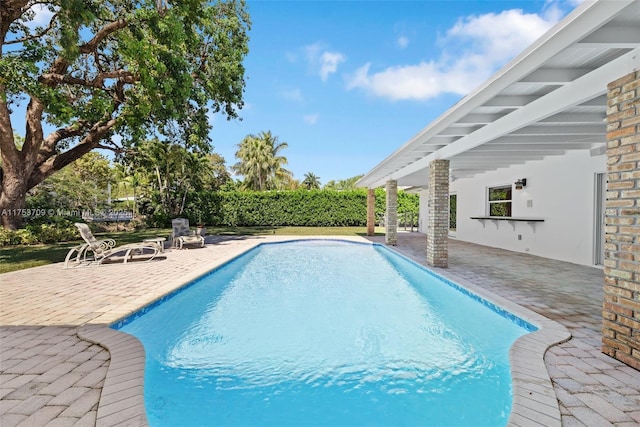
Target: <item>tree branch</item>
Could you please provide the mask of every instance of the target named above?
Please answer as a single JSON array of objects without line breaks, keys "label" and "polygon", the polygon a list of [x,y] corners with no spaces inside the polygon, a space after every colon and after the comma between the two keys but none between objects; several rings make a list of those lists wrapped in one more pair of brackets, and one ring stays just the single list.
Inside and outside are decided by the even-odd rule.
[{"label": "tree branch", "polygon": [[127,23],[125,19],[119,19],[109,23],[102,27],[94,36],[90,41],[79,47],[80,52],[84,54],[94,52],[99,44],[107,37],[111,34],[127,26]]},{"label": "tree branch", "polygon": [[27,167],[31,167],[34,163],[38,152],[43,140],[42,118],[44,109],[44,105],[41,100],[32,95],[30,101],[27,107],[26,116],[26,125],[25,138],[22,150],[22,155]]},{"label": "tree branch", "polygon": [[[95,51],[100,42],[109,35],[127,26],[126,20],[120,19],[109,23],[102,27],[94,36],[90,41],[80,46],[79,47],[79,51],[84,54],[87,54]],[[69,65],[68,61],[61,56],[58,56],[54,61],[49,74],[55,74],[64,75],[66,72]]]},{"label": "tree branch", "polygon": [[47,28],[46,28],[42,31],[40,33],[31,35],[27,35],[21,38],[7,41],[4,42],[4,44],[13,44],[22,43],[26,41],[36,39],[41,37],[47,34],[53,27],[54,21],[56,18],[58,14],[57,13],[52,16],[52,17],[50,22]]},{"label": "tree branch", "polygon": [[84,79],[56,73],[45,73],[40,77],[40,81],[50,86],[56,86],[62,83],[73,85],[77,85],[99,89],[104,89],[104,81],[108,79],[117,79],[121,80],[125,83],[135,83],[136,79],[133,73],[123,70],[116,70],[112,71],[98,73],[94,79]]},{"label": "tree branch", "polygon": [[73,85],[77,85],[81,86],[97,88],[98,89],[102,89],[102,81],[96,82],[96,79],[92,80],[88,80],[60,74],[56,73],[45,73],[40,76],[39,80],[44,83],[51,87],[56,86],[62,83]]},{"label": "tree branch", "polygon": [[54,131],[45,138],[37,156],[36,164],[42,164],[55,154],[56,150],[55,150],[57,143],[64,139],[80,135],[85,132],[88,126],[87,122],[81,121],[65,128],[61,128]]},{"label": "tree branch", "polygon": [[27,190],[31,189],[53,173],[61,169],[99,146],[101,140],[104,136],[116,123],[116,119],[111,119],[107,121],[94,124],[89,132],[80,143],[67,151],[57,155],[49,157],[45,162],[39,163],[30,176],[27,185]]}]

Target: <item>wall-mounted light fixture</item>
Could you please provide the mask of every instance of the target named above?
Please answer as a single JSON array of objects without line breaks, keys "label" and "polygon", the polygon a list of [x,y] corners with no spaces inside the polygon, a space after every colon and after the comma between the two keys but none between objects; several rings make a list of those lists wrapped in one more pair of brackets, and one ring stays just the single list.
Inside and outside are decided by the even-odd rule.
[{"label": "wall-mounted light fixture", "polygon": [[527,185],[527,179],[525,178],[521,178],[523,179],[518,179],[515,183],[515,188],[516,190],[520,190]]}]

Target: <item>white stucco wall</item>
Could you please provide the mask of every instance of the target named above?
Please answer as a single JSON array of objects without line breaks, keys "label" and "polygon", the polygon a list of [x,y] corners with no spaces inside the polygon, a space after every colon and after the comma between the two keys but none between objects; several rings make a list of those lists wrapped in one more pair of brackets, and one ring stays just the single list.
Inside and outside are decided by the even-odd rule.
[{"label": "white stucco wall", "polygon": [[[454,180],[450,185],[450,193],[457,193],[457,224],[456,239],[585,265],[594,265],[595,209],[595,173],[607,171],[605,156],[590,156],[589,151],[573,151],[563,156],[550,156],[543,160],[485,173],[472,178]],[[527,178],[527,186],[521,190],[513,189],[512,210],[513,217],[525,217],[541,218],[545,221],[536,223],[482,220],[474,220],[469,217],[488,215],[486,199],[488,187],[511,185],[520,178]],[[421,222],[426,225],[427,208],[425,191],[421,195]]]}]

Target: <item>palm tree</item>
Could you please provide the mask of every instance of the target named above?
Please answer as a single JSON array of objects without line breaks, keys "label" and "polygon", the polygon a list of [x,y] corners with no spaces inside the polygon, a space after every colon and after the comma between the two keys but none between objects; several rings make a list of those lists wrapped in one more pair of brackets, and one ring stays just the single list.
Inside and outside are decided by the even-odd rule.
[{"label": "palm tree", "polygon": [[235,155],[240,160],[231,168],[236,172],[244,177],[245,181],[245,186],[250,189],[261,190],[266,186],[266,174],[265,167],[268,162],[266,145],[254,135],[247,135],[238,146],[238,149]]},{"label": "palm tree", "polygon": [[302,183],[303,187],[304,187],[309,190],[316,189],[320,189],[321,185],[320,182],[320,178],[315,175],[314,173],[310,172],[309,172],[304,175],[304,179]]},{"label": "palm tree", "polygon": [[327,183],[324,187],[325,189],[338,190],[338,191],[343,190],[347,190],[354,189],[356,188],[355,183],[365,175],[357,175],[357,176],[337,181],[332,180]]},{"label": "palm tree", "polygon": [[288,163],[286,157],[280,155],[280,152],[289,146],[286,142],[279,142],[278,137],[273,135],[269,130],[256,135],[247,135],[238,146],[236,156],[239,160],[232,168],[236,172],[245,177],[245,187],[258,191],[277,188],[280,181],[288,181],[292,176],[291,172],[282,167]]}]

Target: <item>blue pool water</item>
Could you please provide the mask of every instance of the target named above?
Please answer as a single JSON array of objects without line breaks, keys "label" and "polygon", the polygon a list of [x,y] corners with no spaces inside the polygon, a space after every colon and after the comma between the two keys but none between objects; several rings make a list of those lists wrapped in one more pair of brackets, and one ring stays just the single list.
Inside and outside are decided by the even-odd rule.
[{"label": "blue pool water", "polygon": [[358,244],[336,241],[306,241],[261,245],[161,302],[113,326],[139,338],[146,349],[145,404],[151,426],[195,426],[200,425],[259,426],[420,426],[497,426],[506,424],[511,409],[511,386],[508,351],[515,339],[535,328],[451,283],[447,283],[424,268],[379,245]]}]

